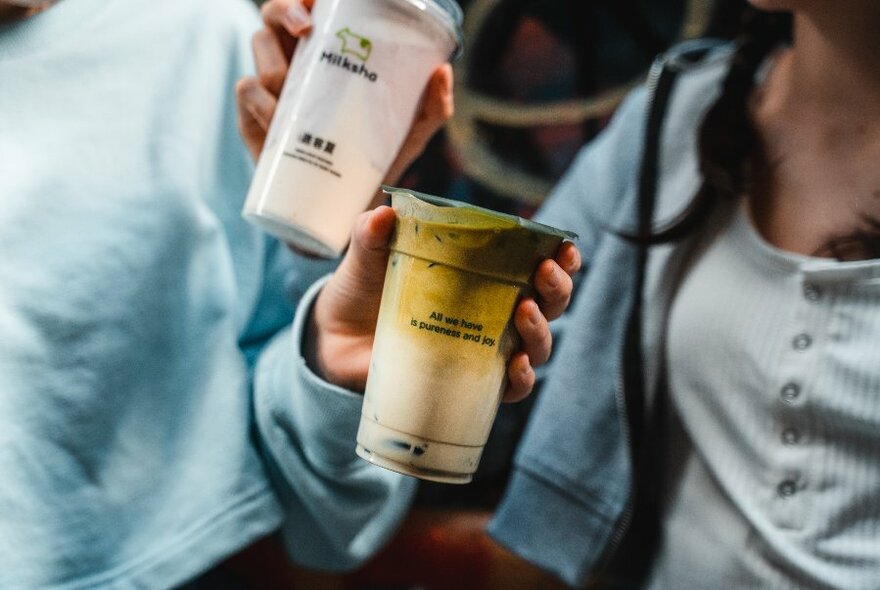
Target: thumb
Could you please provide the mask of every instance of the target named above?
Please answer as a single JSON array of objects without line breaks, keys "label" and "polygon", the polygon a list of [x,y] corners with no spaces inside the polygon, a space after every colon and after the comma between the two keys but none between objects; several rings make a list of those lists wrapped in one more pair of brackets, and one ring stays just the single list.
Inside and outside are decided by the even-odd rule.
[{"label": "thumb", "polygon": [[375,326],[389,253],[388,246],[395,224],[396,218],[393,209],[387,206],[381,206],[373,210],[362,214],[355,225],[348,251],[332,279],[325,287],[328,309],[332,309],[332,321],[338,331],[349,332],[372,331]]},{"label": "thumb", "polygon": [[359,215],[352,233],[350,252],[347,256],[347,260],[353,264],[375,264],[374,258],[387,258],[388,243],[395,225],[396,218],[393,208],[383,205]]}]

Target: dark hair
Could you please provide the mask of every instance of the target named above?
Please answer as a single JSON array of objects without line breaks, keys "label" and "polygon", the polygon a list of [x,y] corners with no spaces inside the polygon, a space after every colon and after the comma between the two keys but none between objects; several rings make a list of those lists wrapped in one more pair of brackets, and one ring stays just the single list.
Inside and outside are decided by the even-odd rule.
[{"label": "dark hair", "polygon": [[735,40],[736,48],[729,71],[724,81],[719,97],[706,114],[699,131],[699,169],[703,178],[701,188],[682,213],[665,225],[653,231],[645,240],[649,244],[663,243],[679,239],[693,230],[704,222],[720,199],[735,199],[747,189],[752,178],[748,171],[760,169],[763,156],[759,136],[749,113],[749,98],[754,90],[756,74],[770,52],[791,38],[791,19],[789,14],[761,12],[747,5],[742,11],[740,31]]}]

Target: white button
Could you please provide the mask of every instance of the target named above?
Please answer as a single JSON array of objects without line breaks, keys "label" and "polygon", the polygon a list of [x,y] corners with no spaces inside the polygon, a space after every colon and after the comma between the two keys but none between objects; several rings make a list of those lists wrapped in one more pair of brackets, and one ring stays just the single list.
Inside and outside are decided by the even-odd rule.
[{"label": "white button", "polygon": [[805,283],[803,287],[803,294],[806,299],[811,302],[818,302],[822,297],[822,292],[821,288],[814,284],[810,283]]},{"label": "white button", "polygon": [[783,386],[781,390],[780,394],[783,400],[789,403],[793,402],[800,396],[801,392],[801,387],[796,383],[790,382]]},{"label": "white button", "polygon": [[797,491],[797,485],[795,481],[789,480],[785,480],[778,485],[777,491],[779,496],[783,498],[788,498],[793,496]]},{"label": "white button", "polygon": [[808,334],[803,333],[796,336],[793,340],[792,344],[795,350],[800,351],[804,351],[808,349],[812,344],[812,337]]},{"label": "white button", "polygon": [[782,436],[782,440],[784,444],[789,445],[796,445],[800,440],[800,435],[799,431],[793,428],[790,428],[783,431]]}]

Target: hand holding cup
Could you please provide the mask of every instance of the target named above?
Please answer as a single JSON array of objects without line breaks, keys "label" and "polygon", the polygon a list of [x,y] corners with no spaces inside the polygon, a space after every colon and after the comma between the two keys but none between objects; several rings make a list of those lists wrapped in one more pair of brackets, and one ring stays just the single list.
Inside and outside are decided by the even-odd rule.
[{"label": "hand holding cup", "polygon": [[[361,215],[353,232],[351,244],[338,269],[324,287],[316,302],[310,319],[308,336],[310,364],[322,377],[334,384],[356,391],[364,391],[389,253],[388,243],[395,226],[395,212],[386,205]],[[508,369],[508,382],[503,397],[504,402],[518,402],[530,394],[535,383],[534,369],[548,361],[552,348],[552,337],[548,323],[559,317],[567,307],[572,293],[572,277],[581,267],[580,253],[572,242],[564,242],[555,257],[542,262],[535,273],[534,284],[537,298],[525,297],[518,303],[514,316],[514,323],[521,338],[521,348],[513,354]]]},{"label": "hand holding cup", "polygon": [[[298,39],[309,33],[312,25],[310,12],[315,0],[269,0],[260,8],[265,26],[253,35],[252,46],[258,75],[241,78],[236,85],[239,129],[245,144],[255,160],[259,158]],[[384,179],[384,184],[396,184],[403,173],[424,150],[429,140],[454,115],[452,67],[447,63],[436,68],[425,87],[416,117],[401,150]]]},{"label": "hand holding cup", "polygon": [[580,255],[569,239],[574,235],[509,216],[431,196],[397,190],[393,192],[393,210],[384,206],[362,216],[355,230],[351,247],[337,272],[327,284],[314,305],[307,341],[312,345],[307,354],[309,364],[328,381],[366,393],[358,441],[358,453],[374,463],[412,475],[452,483],[467,483],[476,467],[500,400],[517,401],[530,393],[535,383],[534,367],[547,361],[553,344],[548,322],[562,314],[571,297],[572,275],[580,267]]},{"label": "hand holding cup", "polygon": [[380,183],[395,182],[424,149],[432,136],[452,115],[452,69],[448,62],[460,48],[460,8],[450,0],[316,0],[271,0],[262,7],[265,26],[252,38],[258,76],[240,80],[237,87],[240,132],[253,156],[259,161],[243,212],[246,219],[299,250],[334,259],[345,249],[356,215],[381,203]]}]

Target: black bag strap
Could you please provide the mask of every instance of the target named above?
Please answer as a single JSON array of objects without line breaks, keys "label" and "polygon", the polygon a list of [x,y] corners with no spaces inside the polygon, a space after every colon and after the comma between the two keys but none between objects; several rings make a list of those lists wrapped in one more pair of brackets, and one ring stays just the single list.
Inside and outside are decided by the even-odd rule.
[{"label": "black bag strap", "polygon": [[658,190],[662,137],[668,108],[682,65],[700,60],[712,47],[705,46],[686,54],[675,56],[671,62],[661,59],[655,62],[649,81],[649,101],[643,153],[639,172],[636,247],[637,267],[634,283],[634,295],[623,346],[623,394],[629,432],[632,479],[630,501],[619,525],[624,531],[617,546],[613,547],[607,580],[613,584],[623,583],[626,588],[643,587],[650,572],[660,541],[662,514],[661,493],[666,452],[668,399],[665,375],[661,375],[650,408],[647,403],[642,343],[643,310],[642,305]]}]

